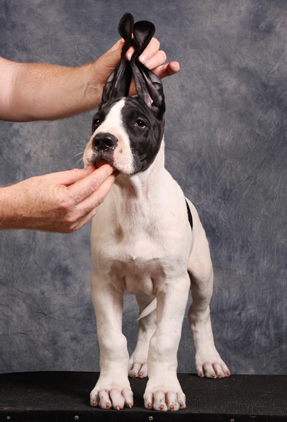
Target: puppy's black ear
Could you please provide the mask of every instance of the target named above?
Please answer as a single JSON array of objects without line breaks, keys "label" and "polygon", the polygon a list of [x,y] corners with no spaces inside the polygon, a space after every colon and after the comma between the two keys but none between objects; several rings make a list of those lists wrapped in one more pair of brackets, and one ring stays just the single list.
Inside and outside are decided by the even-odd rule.
[{"label": "puppy's black ear", "polygon": [[140,21],[134,24],[134,41],[136,49],[131,61],[132,72],[134,77],[137,93],[139,97],[143,99],[150,109],[154,111],[159,118],[162,117],[165,111],[165,103],[162,83],[160,78],[140,62],[138,59],[151,40],[155,32],[155,27],[150,21]]},{"label": "puppy's black ear", "polygon": [[125,96],[128,96],[131,80],[132,74],[131,69],[130,62],[127,61],[125,56],[127,51],[132,44],[132,35],[133,31],[134,21],[133,15],[129,13],[125,13],[122,17],[119,23],[118,27],[118,31],[121,36],[125,40],[125,44],[122,50],[121,60],[113,72],[109,77],[107,81],[103,90],[102,100],[102,104],[114,99]]}]

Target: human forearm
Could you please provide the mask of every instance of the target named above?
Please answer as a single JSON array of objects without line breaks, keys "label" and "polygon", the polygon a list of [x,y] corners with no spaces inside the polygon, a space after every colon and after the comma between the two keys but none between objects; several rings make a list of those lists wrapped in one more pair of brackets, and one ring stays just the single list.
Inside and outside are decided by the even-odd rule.
[{"label": "human forearm", "polygon": [[76,67],[69,67],[37,63],[16,63],[0,58],[0,71],[1,75],[0,82],[0,119],[14,121],[53,120],[71,116],[97,107],[101,99],[103,87],[108,77],[112,72],[120,59],[122,48],[122,42],[118,41],[115,45],[95,62]]},{"label": "human forearm", "polygon": [[93,67],[96,67],[95,63],[73,68],[46,64],[33,63],[25,64],[15,63],[13,67],[13,76],[12,87],[7,95],[6,105],[2,107],[1,118],[4,120],[21,121],[42,120],[52,120],[70,116],[97,107],[100,101],[102,90],[102,86],[98,83],[93,83]]},{"label": "human forearm", "polygon": [[[49,120],[58,119],[71,116],[97,107],[101,101],[102,91],[107,79],[118,63],[121,56],[123,41],[119,40],[116,44],[95,62],[77,67],[67,67],[47,64],[33,63],[16,63],[0,58],[0,119],[14,121]],[[165,53],[159,49],[160,45],[158,40],[153,38],[141,57],[146,66],[152,70],[161,78],[177,73],[180,65],[176,62],[164,64],[166,57]],[[134,50],[132,46],[127,53],[129,60]],[[130,95],[135,94],[134,87]]]}]

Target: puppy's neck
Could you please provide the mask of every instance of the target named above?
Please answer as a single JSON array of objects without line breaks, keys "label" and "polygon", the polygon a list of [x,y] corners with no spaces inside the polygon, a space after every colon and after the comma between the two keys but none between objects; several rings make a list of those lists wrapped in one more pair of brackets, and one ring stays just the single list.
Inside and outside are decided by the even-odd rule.
[{"label": "puppy's neck", "polygon": [[164,139],[162,139],[161,146],[159,151],[155,159],[151,165],[146,171],[135,174],[130,176],[122,174],[118,176],[118,177],[112,188],[116,190],[120,190],[123,198],[128,199],[128,198],[132,199],[133,198],[138,200],[142,197],[147,197],[161,186],[161,182],[165,170],[164,151],[165,148]]}]

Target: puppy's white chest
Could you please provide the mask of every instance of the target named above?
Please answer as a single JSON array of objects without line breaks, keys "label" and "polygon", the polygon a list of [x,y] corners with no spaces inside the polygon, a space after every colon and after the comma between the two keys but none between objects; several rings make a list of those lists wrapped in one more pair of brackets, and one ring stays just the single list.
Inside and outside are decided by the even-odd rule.
[{"label": "puppy's white chest", "polygon": [[[129,292],[134,293],[141,291],[149,295],[154,295],[173,279],[186,272],[187,264],[191,246],[191,233],[187,225],[186,207],[184,198],[181,192],[177,196],[177,186],[171,181],[168,191],[168,198],[162,196],[160,202],[158,196],[154,199],[146,196],[145,200],[137,201],[130,198],[126,192],[121,192],[121,196],[117,195],[118,191],[114,188],[103,204],[99,208],[93,222],[92,240],[93,262],[95,271],[99,274],[101,279],[112,283],[116,286],[121,286]],[[167,190],[162,182],[163,192]],[[153,193],[154,189],[152,186],[149,190]],[[143,196],[139,194],[137,199]]]},{"label": "puppy's white chest", "polygon": [[154,295],[159,288],[164,284],[165,278],[165,273],[164,266],[160,259],[156,258],[147,259],[142,257],[127,256],[125,260],[113,260],[110,268],[109,275],[113,283],[123,285],[124,288],[131,293],[136,293],[141,291],[149,295]]},{"label": "puppy's white chest", "polygon": [[142,291],[149,295],[154,293],[165,280],[166,267],[165,252],[163,247],[152,237],[147,234],[140,231],[136,232],[127,232],[118,237],[114,232],[107,230],[105,233],[105,239],[98,242],[94,241],[94,256],[97,261],[96,266],[106,272],[113,284],[122,285],[128,292],[135,293]]}]

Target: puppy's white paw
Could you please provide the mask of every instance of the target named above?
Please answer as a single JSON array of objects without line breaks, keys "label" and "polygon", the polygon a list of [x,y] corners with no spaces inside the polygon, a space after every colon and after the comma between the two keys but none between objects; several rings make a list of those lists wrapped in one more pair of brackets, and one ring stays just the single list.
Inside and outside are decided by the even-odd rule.
[{"label": "puppy's white paw", "polygon": [[150,382],[148,382],[144,396],[144,404],[147,409],[153,409],[159,411],[177,411],[186,407],[186,398],[178,382],[176,384],[174,383],[163,385],[156,385],[152,386]]},{"label": "puppy's white paw", "polygon": [[143,378],[147,377],[147,359],[142,356],[138,356],[134,353],[133,353],[130,359],[129,364],[129,376],[133,378]]},{"label": "puppy's white paw", "polygon": [[227,366],[221,358],[216,350],[212,353],[201,353],[196,354],[196,367],[198,376],[203,377],[218,379],[230,376],[230,372]]},{"label": "puppy's white paw", "polygon": [[97,383],[95,387],[90,394],[90,402],[91,406],[97,407],[101,407],[103,409],[108,409],[113,408],[117,410],[123,409],[125,406],[131,408],[133,405],[133,394],[131,389],[129,385],[122,387],[116,383],[111,383],[109,385],[102,383],[101,384]]}]

